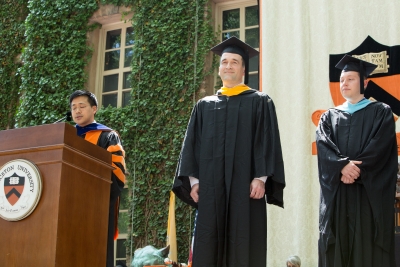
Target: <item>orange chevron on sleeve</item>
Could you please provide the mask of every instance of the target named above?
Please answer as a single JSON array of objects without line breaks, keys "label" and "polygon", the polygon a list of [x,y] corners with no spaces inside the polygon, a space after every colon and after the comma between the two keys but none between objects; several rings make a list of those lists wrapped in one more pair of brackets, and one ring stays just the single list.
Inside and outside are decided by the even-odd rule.
[{"label": "orange chevron on sleeve", "polygon": [[112,145],[107,148],[107,151],[112,152],[110,153],[121,151],[124,157],[125,157],[125,152],[121,145],[119,144],[115,145]]},{"label": "orange chevron on sleeve", "polygon": [[114,168],[113,172],[117,177],[118,179],[124,183],[125,183],[125,175],[121,169],[117,167],[113,162],[112,165],[115,169]]},{"label": "orange chevron on sleeve", "polygon": [[101,130],[93,130],[95,131],[90,131],[86,133],[85,137],[85,141],[86,140],[90,142],[95,145],[97,145],[98,140],[102,132]]},{"label": "orange chevron on sleeve", "polygon": [[125,160],[123,156],[119,156],[119,155],[112,154],[112,162],[120,163],[122,164],[124,168],[126,168],[125,161]]}]

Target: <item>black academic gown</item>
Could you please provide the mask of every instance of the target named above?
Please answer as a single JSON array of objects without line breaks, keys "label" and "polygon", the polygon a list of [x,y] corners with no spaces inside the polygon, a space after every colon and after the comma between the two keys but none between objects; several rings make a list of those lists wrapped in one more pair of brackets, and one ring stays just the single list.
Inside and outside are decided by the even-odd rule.
[{"label": "black academic gown", "polygon": [[[395,187],[397,176],[397,164],[398,160],[395,127],[394,119],[390,107],[380,102],[374,102],[352,114],[336,109],[330,109],[321,116],[316,135],[318,158],[319,179],[321,188],[319,225],[320,235],[318,244],[319,252],[319,267],[394,267],[394,207]],[[340,181],[342,169],[350,160],[363,161],[359,166],[362,174],[354,184],[345,184]]]},{"label": "black academic gown", "polygon": [[[254,90],[248,90],[239,95],[229,97],[221,95],[216,95],[203,98],[195,105],[189,122],[180,157],[174,182],[173,190],[178,197],[198,209],[198,215],[194,240],[193,261],[193,267],[251,267],[266,267],[266,206],[264,198],[256,200],[250,198],[250,184],[254,177],[268,176],[266,184],[266,199],[268,203],[283,207],[284,171],[278,127],[274,104],[271,98],[267,95]],[[198,205],[191,199],[190,194],[191,189],[188,176],[199,178],[199,200]]]},{"label": "black academic gown", "polygon": [[[124,182],[120,180],[122,177],[118,177],[113,171],[111,178],[110,196],[109,213],[109,221],[107,239],[107,262],[106,266],[109,267],[114,266],[114,241],[118,235],[118,221],[120,196],[122,191],[124,187]],[[120,157],[124,157],[124,153],[122,150],[121,141],[118,134],[114,131],[109,132],[103,132],[100,136],[97,145],[105,149],[110,151],[109,148],[113,146],[121,146],[121,150],[117,148],[111,151],[112,154]],[[119,168],[122,172],[123,178],[125,181],[125,166],[119,162],[115,161],[113,157],[113,165],[115,168]]]},{"label": "black academic gown", "polygon": [[[99,137],[96,144],[101,147],[107,150],[113,154],[113,166],[121,170],[121,173],[118,174],[118,170],[114,170],[111,176],[110,198],[109,209],[108,229],[107,238],[107,252],[106,267],[114,267],[114,240],[118,233],[118,228],[119,202],[119,198],[124,187],[124,183],[121,179],[125,180],[125,165],[118,161],[114,161],[115,157],[124,157],[124,152],[122,149],[121,141],[118,134],[114,131],[103,131]],[[85,135],[80,136],[85,138]],[[109,149],[112,147],[114,149]]]}]

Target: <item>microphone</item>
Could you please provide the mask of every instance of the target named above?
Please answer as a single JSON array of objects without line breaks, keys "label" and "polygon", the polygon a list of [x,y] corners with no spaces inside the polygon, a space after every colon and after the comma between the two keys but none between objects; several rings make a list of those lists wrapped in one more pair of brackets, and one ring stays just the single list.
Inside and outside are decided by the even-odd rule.
[{"label": "microphone", "polygon": [[54,122],[54,123],[58,123],[64,121],[64,120],[69,121],[73,120],[72,119],[72,116],[71,111],[68,111],[64,117]]}]

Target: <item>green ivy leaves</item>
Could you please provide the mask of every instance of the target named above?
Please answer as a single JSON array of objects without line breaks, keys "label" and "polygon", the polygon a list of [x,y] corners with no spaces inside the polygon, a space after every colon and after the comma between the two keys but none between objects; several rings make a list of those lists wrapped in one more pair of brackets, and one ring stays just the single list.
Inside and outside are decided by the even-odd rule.
[{"label": "green ivy leaves", "polygon": [[[134,111],[133,119],[135,124],[130,134],[133,144],[131,158],[135,165],[135,188],[133,204],[134,210],[132,226],[132,234],[135,247],[142,247],[149,244],[159,247],[165,246],[165,231],[167,224],[169,193],[171,187],[180,150],[188,119],[202,82],[209,73],[205,68],[205,57],[211,47],[215,43],[207,1],[200,1],[165,0],[161,1],[143,1],[132,6],[134,13],[132,21],[135,34],[134,58],[132,62],[132,107]],[[183,262],[187,261],[189,243],[193,221],[192,216],[192,209],[177,199],[177,217],[179,261]]]},{"label": "green ivy leaves", "polygon": [[24,21],[27,11],[26,7],[28,0],[21,0],[17,1],[3,1],[0,8],[0,129],[4,129],[13,128],[15,115],[19,101],[19,97],[18,90],[21,83],[21,78],[18,72],[18,69],[21,65],[20,55],[24,44]]},{"label": "green ivy leaves", "polygon": [[20,91],[22,101],[16,117],[17,126],[31,126],[46,123],[51,123],[68,109],[67,99],[70,93],[78,89],[83,89],[86,78],[84,71],[92,51],[86,46],[86,36],[88,29],[88,20],[98,8],[98,3],[94,0],[83,1],[75,0],[64,1],[58,0],[48,0],[44,1],[32,0],[28,4],[29,14],[25,22],[27,46],[22,57],[24,64],[21,70],[22,81]]}]

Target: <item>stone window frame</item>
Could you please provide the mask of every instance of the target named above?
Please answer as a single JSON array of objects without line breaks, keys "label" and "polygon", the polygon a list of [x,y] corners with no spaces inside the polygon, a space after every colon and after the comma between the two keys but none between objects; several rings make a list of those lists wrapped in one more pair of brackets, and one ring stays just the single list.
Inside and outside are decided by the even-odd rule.
[{"label": "stone window frame", "polygon": [[[130,8],[126,7],[121,7],[110,5],[101,5],[97,11],[92,16],[89,20],[89,24],[100,24],[92,31],[87,33],[87,40],[88,44],[93,50],[92,56],[84,71],[88,74],[88,79],[85,88],[95,94],[99,102],[99,108],[102,104],[101,90],[99,80],[102,79],[100,70],[103,68],[103,64],[101,60],[102,54],[104,54],[104,50],[101,41],[102,36],[102,31],[111,27],[111,25],[117,26],[120,24],[126,24],[131,25],[132,12],[130,14]],[[114,265],[119,260],[128,260],[128,255],[124,258],[116,258],[117,244],[117,240],[120,240],[126,241],[128,237],[128,233],[119,233],[118,239],[114,241],[114,256],[115,260]],[[120,213],[127,213],[129,210],[120,209]],[[128,190],[128,186],[126,184],[124,190]],[[130,262],[127,262],[127,266],[129,266]]]},{"label": "stone window frame", "polygon": [[124,72],[129,72],[131,68],[130,66],[126,68],[121,68],[117,71],[104,71],[104,64],[105,42],[107,31],[115,29],[123,28],[125,29],[132,26],[131,23],[132,14],[129,8],[110,5],[101,5],[99,9],[92,16],[89,21],[90,25],[95,23],[100,24],[100,27],[96,27],[94,31],[88,32],[87,36],[89,46],[93,49],[92,57],[85,71],[88,75],[88,80],[84,87],[95,94],[99,103],[99,107],[101,107],[103,103],[102,90],[104,73],[110,74],[117,73],[119,74],[119,80],[117,94],[117,106],[118,108],[122,106],[122,92],[129,92],[131,88],[122,89],[122,80]]},{"label": "stone window frame", "polygon": [[[240,36],[240,39],[244,41],[245,35],[245,31],[248,29],[257,28],[261,27],[259,23],[257,26],[253,26],[245,27],[245,17],[244,15],[246,6],[247,7],[259,5],[258,4],[257,0],[229,1],[224,1],[216,0],[215,3],[214,13],[215,23],[214,28],[215,26],[215,31],[220,33],[219,40],[222,41],[222,37],[221,35],[227,31],[222,30],[223,12],[228,10],[235,9],[240,9],[240,28],[238,28]],[[249,79],[253,75],[259,75],[259,71],[249,71]],[[218,68],[215,74],[214,81],[217,81],[218,73]],[[259,51],[259,47],[254,47],[255,49]],[[259,84],[259,77],[257,80]],[[261,38],[261,36],[258,37]],[[252,59],[255,60],[257,59]],[[259,89],[261,88],[256,88]]]}]

